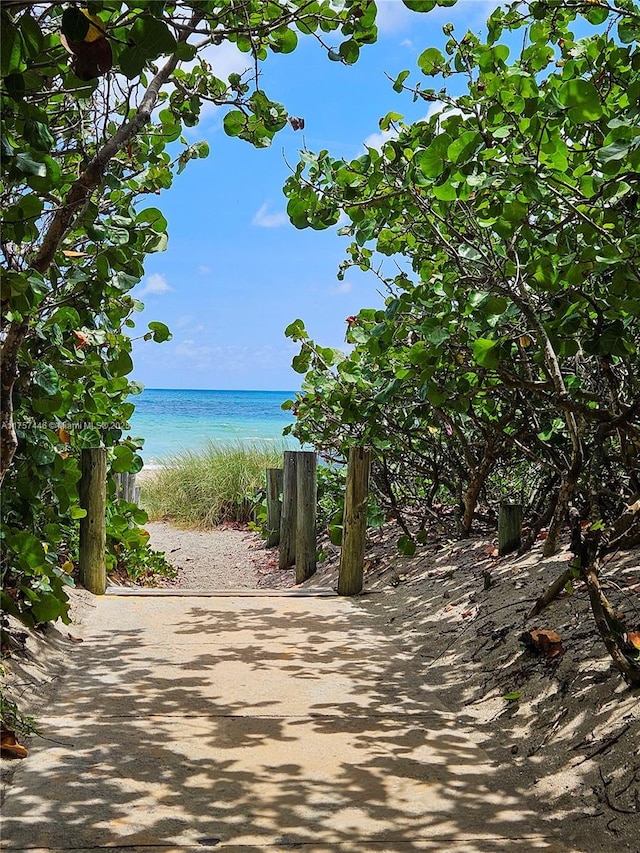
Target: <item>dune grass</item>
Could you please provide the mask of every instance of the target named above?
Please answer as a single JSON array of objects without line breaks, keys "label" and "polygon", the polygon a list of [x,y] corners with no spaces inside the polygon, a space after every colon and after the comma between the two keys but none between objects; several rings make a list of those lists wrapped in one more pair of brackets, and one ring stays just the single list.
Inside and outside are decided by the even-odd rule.
[{"label": "dune grass", "polygon": [[141,502],[152,520],[166,520],[186,527],[209,528],[230,521],[245,523],[251,520],[254,507],[266,485],[266,467],[282,467],[284,449],[289,449],[286,444],[266,442],[237,443],[220,443],[210,442],[201,452],[183,452],[166,461],[168,466],[152,473],[141,485]]}]

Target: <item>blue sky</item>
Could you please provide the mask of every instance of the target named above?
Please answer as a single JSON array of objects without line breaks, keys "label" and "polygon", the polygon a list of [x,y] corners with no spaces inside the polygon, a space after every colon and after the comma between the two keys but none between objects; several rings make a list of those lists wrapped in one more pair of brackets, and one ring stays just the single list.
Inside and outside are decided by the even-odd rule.
[{"label": "blue sky", "polygon": [[[385,72],[393,78],[405,68],[418,80],[417,57],[428,46],[444,47],[443,24],[451,21],[462,35],[467,28],[477,33],[495,2],[471,0],[426,14],[411,13],[399,0],[379,0],[379,42],[362,50],[359,62],[351,67],[329,61],[321,48],[310,38],[302,39],[296,52],[287,56],[270,56],[263,66],[262,86],[271,98],[284,104],[290,115],[305,117],[305,131],[296,133],[288,127],[275,137],[272,148],[258,151],[240,140],[227,138],[222,128],[223,110],[207,109],[198,127],[189,131],[190,140],[207,139],[211,149],[209,158],[192,162],[157,203],[170,223],[168,251],[148,257],[145,277],[133,292],[147,306],[139,319],[139,329],[152,319],[167,323],[174,334],[169,343],[135,342],[133,378],[152,388],[296,390],[302,378],[289,367],[298,348],[284,337],[283,330],[294,319],[302,317],[312,337],[324,346],[343,346],[346,316],[382,303],[374,277],[351,271],[342,283],[335,276],[348,241],[334,232],[298,231],[288,221],[282,187],[303,146],[315,151],[325,147],[335,156],[353,158],[380,139],[378,120],[392,109],[412,121],[425,117],[429,105],[395,93]],[[247,56],[223,44],[210,59],[218,77],[247,68]]]}]

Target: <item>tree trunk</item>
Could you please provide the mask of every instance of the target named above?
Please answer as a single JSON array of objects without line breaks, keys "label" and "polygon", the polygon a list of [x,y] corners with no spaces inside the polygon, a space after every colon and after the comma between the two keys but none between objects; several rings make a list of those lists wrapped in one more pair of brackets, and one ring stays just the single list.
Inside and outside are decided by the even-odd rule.
[{"label": "tree trunk", "polygon": [[9,326],[2,346],[0,376],[1,389],[0,396],[0,485],[11,466],[18,444],[13,415],[13,395],[15,384],[19,375],[18,358],[19,351],[25,339],[28,326],[25,322],[13,322]]},{"label": "tree trunk", "polygon": [[543,548],[543,557],[550,557],[558,551],[558,540],[567,519],[571,499],[581,471],[581,454],[573,463],[570,469],[563,478],[560,486],[556,505],[547,536]]},{"label": "tree trunk", "polygon": [[526,621],[534,618],[546,609],[552,603],[557,599],[574,577],[574,573],[571,567],[564,570],[560,576],[554,581],[538,599],[533,607],[526,615]]},{"label": "tree trunk", "polygon": [[597,574],[596,567],[592,565],[582,573],[587,586],[590,601],[596,624],[606,647],[616,667],[631,686],[640,687],[640,663],[625,655],[623,648],[624,639],[626,632],[616,616],[601,587]]},{"label": "tree trunk", "polygon": [[460,533],[462,538],[469,538],[471,531],[474,515],[477,505],[479,495],[495,462],[495,455],[486,453],[481,462],[474,472],[471,480],[464,494],[464,509],[461,521],[461,526]]}]

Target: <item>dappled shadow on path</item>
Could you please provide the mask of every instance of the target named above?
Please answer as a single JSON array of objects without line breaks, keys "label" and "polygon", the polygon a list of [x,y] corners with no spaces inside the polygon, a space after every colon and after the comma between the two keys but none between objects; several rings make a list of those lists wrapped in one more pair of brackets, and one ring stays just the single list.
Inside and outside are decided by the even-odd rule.
[{"label": "dappled shadow on path", "polygon": [[[595,628],[586,589],[579,583],[533,621],[525,618],[542,591],[558,577],[570,557],[565,551],[543,559],[540,545],[527,554],[495,559],[487,540],[470,540],[425,548],[420,558],[399,569],[403,581],[384,595],[357,600],[402,653],[412,659],[412,672],[421,674],[421,686],[454,712],[463,728],[471,728],[496,770],[493,775],[504,787],[510,777],[527,802],[534,801],[538,817],[555,832],[559,825],[562,841],[588,853],[637,851],[640,808],[640,738],[639,691],[628,688],[613,665]],[[619,554],[602,569],[601,579],[617,612],[626,614],[627,624],[636,624],[640,613],[638,595],[638,551]],[[558,631],[566,653],[549,657],[526,647],[522,640],[523,631],[535,628]],[[485,584],[488,568],[493,580]]]},{"label": "dappled shadow on path", "polygon": [[556,829],[537,820],[536,805],[502,777],[465,727],[411,671],[410,660],[377,631],[368,615],[347,601],[334,599],[103,599],[98,607],[102,626],[89,630],[77,652],[62,691],[41,723],[45,737],[19,772],[6,803],[3,840],[7,849],[173,848],[302,849],[309,851],[444,850],[489,853],[494,850],[567,851],[576,849],[553,840]]}]

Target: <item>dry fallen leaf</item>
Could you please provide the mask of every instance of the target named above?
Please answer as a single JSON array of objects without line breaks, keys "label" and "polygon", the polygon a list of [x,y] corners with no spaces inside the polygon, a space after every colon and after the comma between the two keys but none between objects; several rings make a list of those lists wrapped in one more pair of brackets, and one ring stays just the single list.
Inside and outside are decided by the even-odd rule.
[{"label": "dry fallen leaf", "polygon": [[69,633],[68,636],[69,640],[73,642],[74,643],[82,643],[85,641],[81,638],[76,637]]},{"label": "dry fallen leaf", "polygon": [[27,757],[28,753],[27,749],[17,742],[15,732],[2,726],[0,737],[0,754],[5,758],[22,759]]},{"label": "dry fallen leaf", "polygon": [[522,634],[520,638],[523,643],[532,651],[541,653],[548,659],[552,659],[561,655],[565,652],[560,635],[555,631],[547,629],[533,629]]},{"label": "dry fallen leaf", "polygon": [[627,642],[636,649],[640,650],[640,632],[628,632],[626,635]]}]

